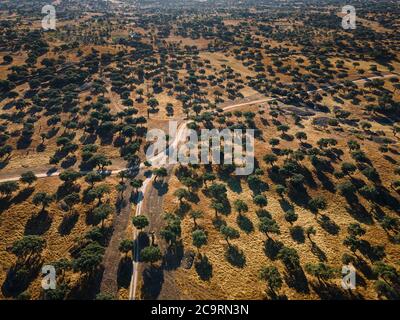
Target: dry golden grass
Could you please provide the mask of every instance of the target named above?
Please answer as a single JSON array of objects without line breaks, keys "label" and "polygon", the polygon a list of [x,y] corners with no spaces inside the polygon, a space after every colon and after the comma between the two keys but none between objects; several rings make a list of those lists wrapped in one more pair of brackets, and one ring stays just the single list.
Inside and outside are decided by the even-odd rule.
[{"label": "dry golden grass", "polygon": [[[246,179],[242,179],[240,193],[229,188],[228,197],[232,205],[235,199],[245,200],[249,207],[249,212],[244,214],[253,223],[255,230],[249,233],[240,232],[240,239],[230,241],[245,253],[246,263],[243,268],[233,267],[224,257],[227,246],[221,234],[213,225],[214,211],[209,208],[210,200],[199,190],[199,202],[191,205],[193,209],[202,209],[206,216],[197,223],[208,232],[208,244],[199,250],[208,257],[213,267],[211,280],[201,281],[193,266],[190,270],[180,268],[173,272],[176,284],[184,298],[197,299],[265,299],[265,283],[258,279],[258,272],[262,266],[273,264],[284,274],[282,262],[269,260],[264,253],[265,236],[258,231],[258,219],[255,213],[256,208],[252,200],[252,191],[247,187]],[[323,196],[329,199],[328,208],[322,212],[337,224],[340,233],[333,235],[324,230],[310,211],[291,203],[299,217],[295,225],[306,227],[313,226],[318,232],[313,238],[316,245],[325,253],[328,264],[341,269],[341,255],[348,251],[342,244],[348,224],[356,221],[346,210],[347,204],[343,197],[323,189],[313,167],[306,159],[303,163],[311,172],[318,187],[309,190],[310,196]],[[264,127],[257,118],[257,126],[262,129],[265,141],[256,141],[256,155],[264,172],[262,177],[269,185],[271,189],[263,193],[268,197],[268,209],[281,227],[281,234],[273,238],[298,251],[302,265],[311,262],[315,263],[319,260],[311,251],[311,243],[307,238],[304,243],[297,243],[290,235],[290,224],[285,221],[281,200],[274,190],[274,186],[266,174],[268,167],[262,160],[262,156],[271,151],[268,140],[279,135],[274,126]],[[7,270],[15,263],[15,257],[5,249],[23,236],[28,222],[40,210],[31,203],[32,195],[27,199],[0,212],[0,239],[5,240],[0,243],[0,283],[4,282]],[[69,256],[68,252],[76,238],[92,228],[85,223],[85,216],[88,206],[79,205],[75,207],[79,214],[79,219],[70,233],[64,236],[60,235],[58,228],[66,214],[55,203],[47,209],[52,222],[43,236],[48,243],[43,256],[46,262]],[[46,141],[47,149],[40,153],[35,150],[40,141],[40,133],[48,130],[44,116],[37,123],[30,149],[13,151],[11,163],[1,172],[6,173],[17,169],[39,167],[46,163],[57,148],[55,141],[58,135]],[[301,130],[307,132],[308,142],[314,145],[322,137],[335,137],[338,141],[338,149],[347,150],[346,143],[350,137],[357,139],[355,135],[350,133],[348,125],[341,125],[345,132],[334,131],[332,127],[317,128],[308,120],[303,121],[304,128],[295,128],[290,117],[280,117],[279,120],[292,126],[289,135]],[[211,69],[206,69],[205,75],[218,74],[223,65],[230,67],[244,79],[248,76],[254,77],[258,74],[235,59],[232,50],[224,53],[200,52],[200,60],[210,60]],[[394,165],[382,157],[375,142],[364,139],[358,141],[379,173],[384,186],[389,190]],[[155,95],[160,104],[158,113],[150,115],[148,127],[168,130],[165,106],[171,102],[174,106],[174,118],[183,118],[181,103],[165,92]],[[400,249],[389,242],[387,233],[377,223],[366,226],[367,234],[363,237],[373,245],[385,244],[386,260],[391,263],[400,259]],[[340,58],[345,61],[345,66],[351,80],[359,78],[358,70],[363,69],[368,74],[373,63]],[[173,212],[179,205],[173,193],[181,185],[175,176],[169,181],[169,191],[164,200],[164,211]],[[194,222],[187,215],[182,222],[182,238],[186,250],[194,249],[191,238]],[[195,40],[178,36],[171,36],[165,40],[183,45],[196,46],[200,49],[206,48],[210,41],[206,39]],[[285,284],[280,293],[291,299],[314,299],[319,297],[313,289],[307,294],[297,292]],[[86,56],[93,48],[102,53],[116,53],[124,47],[115,45],[83,45],[79,48]],[[58,178],[40,179],[36,184],[36,191],[55,192],[60,183]],[[302,50],[300,46],[256,36],[263,45],[268,44],[273,48],[282,46],[292,50]],[[125,109],[118,94],[109,91],[106,95],[111,101],[110,107],[114,114]],[[309,65],[308,59],[300,66],[295,60],[303,55],[293,55],[282,60],[285,66],[298,67],[303,75],[308,72],[304,67]],[[98,142],[99,150],[115,161],[116,165],[121,163],[117,149],[111,146],[103,146]],[[357,292],[365,298],[376,299],[372,281],[367,280],[364,287],[359,287]],[[352,112],[352,116],[367,119],[360,108],[355,108],[348,100],[340,107]],[[78,21],[61,21],[57,26],[62,27],[75,23],[87,21],[97,13],[88,13]],[[291,29],[302,22],[282,20],[273,23],[285,29]],[[39,296],[40,282],[38,277],[31,285],[29,289],[34,299]],[[389,138],[393,138],[390,128],[371,121],[374,131],[383,130]],[[228,216],[222,216],[229,226],[237,227],[237,213],[233,212]],[[78,62],[77,49],[62,52],[68,61]],[[146,97],[143,103],[134,102],[134,107],[139,110],[139,115],[147,117]],[[151,42],[148,30],[130,26],[130,30],[143,34],[145,43]],[[297,140],[290,142],[282,140],[279,147],[294,149],[299,147]],[[381,32],[387,31],[376,23],[360,19],[362,23]],[[51,33],[45,36],[52,48],[64,43],[55,39]],[[24,65],[27,55],[23,54],[15,56],[13,65]],[[277,72],[278,81],[289,84],[292,80],[291,76]],[[239,91],[246,97],[258,94],[251,88],[246,86]],[[321,103],[331,108],[336,105],[331,96],[326,95]],[[128,29],[113,29],[111,36],[128,36]],[[5,80],[10,66],[0,65],[0,78]],[[243,20],[224,19],[226,26],[238,26]],[[119,288],[118,298],[128,299],[128,288]],[[44,58],[56,58],[56,54],[50,51],[38,59],[37,68]],[[126,232],[126,238],[131,238],[134,229],[130,223]],[[24,84],[15,90],[21,95],[28,89]],[[272,58],[265,56],[263,62],[265,66],[272,65]],[[41,28],[40,20],[29,24],[30,28]],[[213,101],[213,88],[207,91],[207,98]],[[387,66],[377,65],[380,72],[388,72]],[[368,210],[370,205],[359,196],[362,205]],[[383,213],[394,216],[394,212],[383,207]],[[353,162],[346,150],[343,160]],[[11,124],[11,130],[21,129],[22,125]],[[109,197],[114,204],[116,195],[114,189]],[[187,76],[186,70],[179,70],[179,77]],[[116,184],[116,178],[108,178],[110,184]],[[147,83],[140,86],[147,94]],[[333,66],[339,59],[329,58]],[[255,111],[253,105],[242,110]],[[355,177],[367,181],[359,172]],[[340,182],[332,177],[333,186]],[[240,118],[233,118],[235,123],[242,122]],[[83,135],[78,131],[76,142]],[[135,101],[136,94],[132,91],[131,98]],[[78,276],[69,274],[75,282]],[[399,63],[394,63],[395,69],[399,70]],[[17,139],[13,138],[9,141],[14,145]],[[336,163],[334,169],[339,169],[340,164]],[[314,281],[307,275],[310,284]],[[358,62],[360,66],[354,66],[353,62]],[[339,280],[332,281],[340,286]],[[250,26],[251,31],[255,30],[255,26]],[[387,83],[386,88],[394,89]],[[325,39],[315,39],[316,43]],[[4,55],[0,53],[0,63]],[[266,76],[270,81],[274,77]],[[398,151],[398,142],[394,146]],[[398,155],[392,155],[398,161]],[[86,93],[81,96],[82,101]],[[155,29],[150,32],[155,34]]]},{"label": "dry golden grass", "polygon": [[241,74],[242,78],[244,78],[247,76],[255,76],[253,75],[257,74],[250,70],[246,67],[242,65],[240,61],[237,60],[222,53],[216,52],[217,53],[207,52],[202,52],[198,55],[204,60],[210,60],[210,64],[215,67],[218,69],[216,70],[221,70],[221,65],[225,65],[230,67],[236,72]]},{"label": "dry golden grass", "polygon": [[182,45],[183,46],[195,46],[199,49],[205,49],[207,48],[209,43],[210,43],[210,40],[204,39],[205,38],[197,39],[186,38],[179,36],[175,35],[167,38],[164,40],[168,43],[177,43]]},{"label": "dry golden grass", "polygon": [[[228,189],[228,199],[232,205],[235,199],[245,200],[249,207],[249,212],[243,214],[253,222],[255,230],[247,234],[240,230],[240,238],[229,241],[242,250],[246,258],[245,266],[241,268],[232,266],[224,257],[227,245],[219,231],[213,226],[214,210],[209,208],[210,201],[201,190],[197,193],[200,199],[196,204],[191,203],[192,209],[204,210],[204,218],[198,220],[198,224],[208,232],[208,244],[201,248],[200,252],[208,257],[212,267],[212,277],[207,281],[201,280],[194,267],[189,270],[180,268],[174,272],[174,278],[183,298],[196,299],[263,299],[268,297],[265,292],[266,284],[257,278],[260,268],[267,265],[276,265],[283,276],[286,270],[280,261],[271,261],[264,252],[265,235],[258,231],[258,219],[255,213],[257,208],[252,201],[252,191],[247,187],[246,179],[241,179],[242,190],[238,192]],[[326,256],[326,263],[340,270],[342,266],[341,258],[344,253],[351,253],[342,243],[347,234],[347,226],[358,221],[350,215],[346,208],[350,206],[339,193],[332,193],[323,188],[309,160],[305,160],[301,163],[310,170],[317,187],[308,189],[310,197],[322,196],[328,199],[328,208],[320,213],[329,217],[338,227],[338,234],[331,234],[322,228],[315,215],[308,210],[298,206],[287,198],[300,218],[293,224],[305,228],[312,226],[318,231],[312,238],[315,244]],[[319,263],[318,257],[311,251],[312,244],[306,237],[304,243],[295,242],[290,233],[290,225],[284,218],[282,199],[274,192],[274,185],[266,174],[268,167],[262,160],[262,156],[272,149],[266,142],[256,140],[256,155],[264,172],[262,179],[268,183],[270,189],[264,193],[268,199],[267,208],[281,228],[281,235],[272,235],[273,239],[280,241],[285,245],[297,249],[302,267],[307,263]],[[282,117],[278,119],[284,123],[289,122],[291,127],[289,134],[293,134],[297,131],[306,131],[308,136],[307,142],[313,145],[322,137],[334,137],[339,141],[336,147],[346,152],[342,160],[353,162],[348,153],[346,144],[349,139],[349,133],[338,133],[330,129],[322,130],[313,126],[310,121],[303,121],[304,129],[297,128],[290,120]],[[400,250],[398,246],[390,242],[387,234],[378,222],[368,225],[363,224],[368,233],[362,237],[373,245],[384,245],[386,255],[384,262],[393,263],[400,260]],[[389,190],[394,165],[387,161],[383,160],[376,143],[367,140],[359,141],[374,166],[380,174],[384,186]],[[279,293],[285,295],[290,299],[319,299],[318,295],[312,287],[317,281],[307,274],[310,291],[306,293],[298,292],[285,283]],[[178,200],[172,195],[173,191],[182,186],[175,176],[170,180],[169,191],[165,198],[165,211],[174,212],[179,206]],[[192,244],[191,235],[194,225],[191,217],[185,216],[182,223],[182,238],[186,250],[197,250]],[[365,284],[357,287],[356,293],[367,299],[377,299],[372,280],[367,279],[358,271],[359,283],[363,277]],[[264,141],[280,135],[274,127],[264,127],[257,119],[257,126],[262,129]],[[231,214],[223,218],[229,225],[239,230],[236,220],[238,214],[233,210]],[[298,141],[287,142],[281,139],[280,148],[298,149]],[[382,208],[383,212],[390,216],[397,216],[390,208]],[[370,206],[365,199],[359,197],[360,203],[369,211]],[[330,281],[340,289],[340,278]],[[336,180],[332,177],[332,182],[334,186],[347,179]],[[354,177],[368,182],[361,174],[357,173]],[[340,162],[334,165],[336,170],[340,170]],[[243,111],[252,109],[247,106]],[[399,156],[392,156],[399,161]],[[392,196],[399,197],[392,192]]]},{"label": "dry golden grass", "polygon": [[[35,191],[26,199],[18,203],[12,205],[0,213],[0,259],[1,263],[0,274],[0,284],[3,284],[8,270],[16,263],[16,257],[6,249],[11,247],[14,242],[29,234],[38,234],[46,240],[46,247],[42,254],[43,262],[48,263],[64,258],[70,259],[69,251],[73,246],[77,238],[81,237],[93,227],[87,224],[86,219],[88,212],[94,205],[77,204],[74,208],[79,217],[72,229],[67,233],[60,232],[60,227],[64,218],[70,214],[61,210],[59,203],[53,202],[46,210],[46,215],[48,220],[38,218],[41,208],[32,204],[32,198],[36,192],[42,192],[55,193],[59,185],[61,184],[59,178],[54,177],[44,179],[40,179],[34,184]],[[32,299],[38,299],[41,291],[41,276],[39,276],[32,282],[27,290],[31,295]],[[105,183],[110,185],[112,191],[107,196],[111,203],[115,203],[116,199],[116,192],[113,186],[115,185],[117,181],[115,177],[108,177]],[[73,282],[79,279],[78,275],[69,273],[70,280]],[[86,183],[81,179],[77,182],[82,186],[82,190],[87,187]],[[112,215],[104,223],[106,226],[112,224]],[[0,298],[5,299],[2,292],[0,290]]]}]

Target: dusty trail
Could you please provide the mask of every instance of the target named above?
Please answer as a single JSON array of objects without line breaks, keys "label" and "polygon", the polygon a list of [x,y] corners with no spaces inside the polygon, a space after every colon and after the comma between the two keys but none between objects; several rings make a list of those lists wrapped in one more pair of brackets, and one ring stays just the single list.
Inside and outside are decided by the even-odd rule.
[{"label": "dusty trail", "polygon": [[[129,293],[129,300],[135,300],[138,276],[139,257],[138,242],[136,242],[135,255],[133,262],[132,276],[131,279]],[[144,198],[144,194],[146,193],[147,186],[152,180],[152,178],[147,178],[143,183],[143,184],[138,194],[137,201],[137,208],[136,206],[135,216],[137,216],[141,214],[143,203]],[[133,235],[133,239],[137,239],[138,233],[137,229],[135,227]]]}]

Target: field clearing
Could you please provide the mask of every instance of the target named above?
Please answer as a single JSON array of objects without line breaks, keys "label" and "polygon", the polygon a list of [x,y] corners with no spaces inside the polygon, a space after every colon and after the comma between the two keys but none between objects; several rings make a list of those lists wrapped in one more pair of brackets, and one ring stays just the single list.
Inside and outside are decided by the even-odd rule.
[{"label": "field clearing", "polygon": [[225,26],[236,26],[244,22],[246,22],[246,20],[242,19],[224,19],[223,22]]},{"label": "field clearing", "polygon": [[199,55],[202,59],[206,59],[210,60],[210,64],[214,67],[220,70],[221,66],[221,65],[225,65],[229,66],[236,72],[240,73],[243,78],[247,76],[254,76],[256,73],[250,70],[241,64],[238,60],[234,59],[234,57],[229,57],[221,53],[201,52]]},{"label": "field clearing", "polygon": [[168,43],[178,43],[182,45],[183,46],[195,46],[199,49],[205,49],[207,48],[209,43],[211,41],[203,38],[197,39],[193,39],[175,35],[167,38],[164,40]]}]

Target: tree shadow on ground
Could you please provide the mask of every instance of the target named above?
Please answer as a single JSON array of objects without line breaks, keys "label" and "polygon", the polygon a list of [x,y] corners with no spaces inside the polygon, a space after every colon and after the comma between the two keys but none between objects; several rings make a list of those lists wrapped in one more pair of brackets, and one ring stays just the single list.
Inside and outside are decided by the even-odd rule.
[{"label": "tree shadow on ground", "polygon": [[195,269],[201,280],[206,281],[207,281],[212,277],[213,269],[212,265],[209,261],[208,257],[205,255],[203,256],[201,256],[200,260],[196,261],[195,264]]},{"label": "tree shadow on ground", "polygon": [[[386,215],[384,211],[383,212],[382,208],[376,205],[375,204],[373,211],[374,218],[380,222],[381,222],[381,221]],[[397,230],[399,226],[397,226],[393,229]]]},{"label": "tree shadow on ground", "polygon": [[359,273],[357,273],[356,277],[357,277],[356,279],[357,283],[357,287],[367,288],[367,283],[364,277]]},{"label": "tree shadow on ground", "polygon": [[311,149],[313,146],[310,144],[306,142],[301,142],[300,145],[301,147],[307,149]]},{"label": "tree shadow on ground", "polygon": [[96,225],[96,221],[93,211],[93,209],[90,209],[86,212],[85,217],[85,223],[88,225],[94,226]]},{"label": "tree shadow on ground", "polygon": [[271,299],[274,300],[284,301],[288,300],[288,296],[284,294],[278,294],[273,295],[270,295]]},{"label": "tree shadow on ground", "polygon": [[140,191],[132,191],[130,197],[129,196],[129,201],[133,204],[137,204],[141,201],[143,200],[143,193]]},{"label": "tree shadow on ground", "polygon": [[0,161],[0,170],[5,168],[9,163],[9,162],[8,158],[7,160]]},{"label": "tree shadow on ground", "polygon": [[168,247],[165,254],[163,258],[162,267],[165,270],[176,270],[181,264],[184,254],[184,247],[182,241],[180,241],[174,245]]},{"label": "tree shadow on ground", "polygon": [[61,163],[61,167],[64,169],[70,168],[71,167],[75,165],[77,161],[77,158],[73,156],[69,156],[65,158]]},{"label": "tree shadow on ground", "polygon": [[300,174],[302,174],[304,176],[305,184],[307,184],[310,188],[314,189],[318,188],[318,186],[314,179],[312,174],[310,170],[303,166],[301,169]]},{"label": "tree shadow on ground", "polygon": [[279,203],[283,211],[286,212],[289,210],[294,210],[294,208],[292,204],[285,199],[281,198],[283,199],[279,199]]},{"label": "tree shadow on ground", "polygon": [[117,279],[118,287],[121,288],[129,288],[133,269],[132,259],[129,257],[123,257],[120,261],[118,266]]},{"label": "tree shadow on ground", "polygon": [[357,256],[357,260],[356,260],[354,265],[358,271],[360,271],[368,280],[376,279],[376,276],[371,267],[362,257]]},{"label": "tree shadow on ground", "polygon": [[95,134],[88,134],[83,136],[79,139],[82,144],[85,145],[89,144],[93,144],[95,143],[97,139],[97,135]]},{"label": "tree shadow on ground", "polygon": [[345,290],[338,286],[334,284],[315,281],[311,281],[310,284],[311,287],[322,300],[358,300],[363,299],[362,295],[358,293],[354,293],[349,290]]},{"label": "tree shadow on ground", "polygon": [[[137,237],[134,241],[134,244],[132,252],[132,256],[134,261],[136,261],[136,256],[138,256],[140,262],[140,254],[139,254],[142,249],[150,245],[150,240],[148,235],[144,232],[139,232],[138,236]],[[137,249],[137,253],[136,251]]]},{"label": "tree shadow on ground", "polygon": [[292,268],[286,268],[284,275],[284,279],[288,286],[289,287],[294,289],[298,292],[303,293],[309,293],[308,281],[305,275],[303,270],[300,265],[299,265]]},{"label": "tree shadow on ground", "polygon": [[227,186],[234,192],[237,193],[241,193],[243,190],[241,184],[241,180],[240,178],[235,176],[236,177],[231,177],[225,182],[227,182]]},{"label": "tree shadow on ground", "polygon": [[298,226],[295,226],[290,228],[290,234],[293,240],[298,243],[304,243],[305,241],[305,237],[304,230],[302,227]]},{"label": "tree shadow on ground", "polygon": [[358,189],[359,189],[363,188],[366,184],[363,180],[355,178],[356,177],[350,177],[351,183]]},{"label": "tree shadow on ground", "polygon": [[323,229],[332,235],[336,235],[339,233],[340,229],[340,227],[331,219],[327,216],[325,215],[321,215],[317,221]]},{"label": "tree shadow on ground", "polygon": [[70,233],[76,224],[79,218],[79,215],[75,212],[76,213],[68,214],[65,216],[64,217],[58,228],[58,233],[59,231],[60,235],[66,235],[70,234]]},{"label": "tree shadow on ground", "polygon": [[385,297],[389,300],[400,300],[400,290],[396,290],[395,288],[389,288],[391,289],[384,291],[386,292],[381,292],[380,296],[384,296]]},{"label": "tree shadow on ground", "polygon": [[217,218],[213,218],[212,222],[215,229],[220,230],[220,229],[222,226],[227,224],[225,220],[220,217],[215,217]]},{"label": "tree shadow on ground", "polygon": [[279,252],[284,246],[284,244],[283,243],[279,241],[275,241],[272,239],[267,239],[265,242],[264,248],[264,252],[267,257],[272,260],[276,260]]},{"label": "tree shadow on ground", "polygon": [[189,203],[182,201],[179,205],[174,211],[174,213],[180,217],[182,219],[184,218],[185,214],[189,212],[191,208],[191,205]]},{"label": "tree shadow on ground", "polygon": [[11,202],[10,197],[4,197],[0,198],[0,214],[9,209],[12,203],[12,200]]},{"label": "tree shadow on ground", "polygon": [[230,214],[232,212],[232,208],[228,199],[224,199],[220,202],[223,204],[223,208],[220,212],[224,215],[226,216]]},{"label": "tree shadow on ground", "polygon": [[163,181],[154,181],[153,184],[154,188],[157,190],[158,194],[160,197],[166,194],[167,193],[169,188],[168,183],[167,183]]},{"label": "tree shadow on ground", "polygon": [[400,152],[397,150],[393,148],[390,148],[389,146],[389,150],[392,154],[399,155],[400,155]]},{"label": "tree shadow on ground", "polygon": [[120,213],[122,209],[126,207],[128,203],[124,197],[120,198],[119,197],[116,201],[115,206],[117,214],[119,214]]},{"label": "tree shadow on ground", "polygon": [[250,184],[249,182],[249,187],[250,189],[253,193],[255,195],[265,192],[269,190],[269,185],[265,182],[262,181],[256,184]]},{"label": "tree shadow on ground", "polygon": [[27,235],[41,235],[48,231],[50,227],[52,222],[52,218],[50,216],[47,211],[43,210],[45,211],[41,211],[37,214],[34,214],[27,222],[25,226],[24,234]]},{"label": "tree shadow on ground", "polygon": [[397,164],[397,161],[395,159],[388,155],[385,155],[382,157],[392,164]]},{"label": "tree shadow on ground", "polygon": [[18,262],[8,270],[6,277],[1,287],[2,293],[5,297],[16,297],[27,289],[32,281],[37,278],[41,268],[43,262],[40,257],[28,259],[30,260],[26,262]]},{"label": "tree shadow on ground", "polygon": [[16,196],[12,198],[11,202],[14,204],[18,204],[23,202],[24,201],[25,201],[31,196],[35,189],[33,187],[29,187],[19,191],[19,192]]},{"label": "tree shadow on ground", "polygon": [[362,204],[355,202],[354,203],[350,203],[349,206],[345,206],[346,211],[350,214],[349,215],[359,222],[366,224],[371,225],[374,223],[373,219],[371,215],[365,208]]},{"label": "tree shadow on ground", "polygon": [[36,151],[36,152],[40,153],[45,151],[46,149],[46,145],[41,143],[38,145],[37,144]]},{"label": "tree shadow on ground", "polygon": [[112,145],[114,134],[115,133],[111,132],[109,133],[108,133],[104,135],[99,135],[100,140],[100,144],[103,146],[110,145]]},{"label": "tree shadow on ground", "polygon": [[289,142],[294,140],[294,136],[292,135],[290,135],[286,133],[285,133],[281,135],[281,138],[284,140],[289,141]]},{"label": "tree shadow on ground", "polygon": [[228,262],[232,265],[236,267],[243,268],[246,264],[246,258],[242,249],[241,251],[237,246],[229,245],[225,253],[225,257]]},{"label": "tree shadow on ground", "polygon": [[320,181],[325,189],[330,192],[333,193],[335,192],[335,187],[334,185],[327,175],[325,175],[322,171],[318,171],[317,173],[317,177]]},{"label": "tree shadow on ground", "polygon": [[72,193],[79,193],[80,191],[80,185],[76,184],[69,186],[65,185],[65,183],[63,183],[63,184],[59,186],[57,190],[56,195],[57,200],[61,200],[62,199],[68,195]]},{"label": "tree shadow on ground", "polygon": [[321,249],[320,248],[317,244],[313,242],[312,244],[311,251],[318,259],[318,260],[322,262],[327,261],[327,257],[323,250]]},{"label": "tree shadow on ground", "polygon": [[385,251],[383,246],[375,246],[371,245],[368,241],[364,240],[360,240],[359,243],[358,250],[372,262],[378,261],[382,260],[385,256]]},{"label": "tree shadow on ground", "polygon": [[154,266],[148,266],[143,272],[142,277],[143,281],[143,285],[141,289],[142,297],[145,300],[156,300],[159,295],[161,291],[164,280],[164,274],[162,268]]},{"label": "tree shadow on ground", "polygon": [[268,169],[267,172],[269,177],[272,181],[274,184],[278,184],[285,185],[285,181],[284,177],[280,174],[279,169],[280,168],[276,166],[272,166],[274,167]]},{"label": "tree shadow on ground", "polygon": [[306,189],[302,186],[295,189],[291,188],[288,193],[288,197],[289,197],[291,201],[298,205],[298,206],[307,207],[309,202],[311,199]]},{"label": "tree shadow on ground", "polygon": [[68,299],[77,300],[95,300],[96,296],[100,291],[100,287],[104,271],[104,267],[102,266],[89,275],[83,275],[78,283],[71,290],[68,295]]},{"label": "tree shadow on ground", "polygon": [[357,195],[353,192],[344,192],[346,193],[341,193],[341,194],[345,199],[347,203],[351,206],[356,205],[354,204],[359,204],[359,200]]},{"label": "tree shadow on ground", "polygon": [[254,226],[251,220],[247,217],[245,215],[239,214],[237,217],[237,223],[240,229],[247,233],[247,234],[253,232],[254,230]]},{"label": "tree shadow on ground", "polygon": [[380,186],[376,188],[379,193],[379,197],[377,199],[376,203],[380,205],[386,206],[398,213],[400,212],[400,204],[399,200],[394,197],[390,194],[390,191],[383,186]]},{"label": "tree shadow on ground", "polygon": [[21,136],[17,141],[16,146],[17,150],[21,150],[26,149],[31,145],[32,141],[33,140],[29,137],[25,137]]},{"label": "tree shadow on ground", "polygon": [[192,203],[197,203],[195,204],[199,203],[200,199],[197,194],[193,192],[189,192],[189,196],[188,196],[187,200]]}]

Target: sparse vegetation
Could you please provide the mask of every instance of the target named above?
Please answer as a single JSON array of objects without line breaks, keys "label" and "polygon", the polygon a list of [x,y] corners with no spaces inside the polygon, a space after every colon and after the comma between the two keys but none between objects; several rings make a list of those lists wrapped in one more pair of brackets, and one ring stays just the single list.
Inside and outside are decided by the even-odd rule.
[{"label": "sparse vegetation", "polygon": [[[355,29],[343,30],[341,22],[341,5],[336,1],[249,1],[169,2],[139,1],[57,1],[57,29],[52,31],[41,30],[41,0],[3,1],[0,5],[0,257],[0,299],[98,299],[126,299],[135,290],[137,299],[399,299],[400,173],[399,160],[400,106],[398,18],[400,11],[396,2],[375,0],[357,1],[357,12],[363,13]],[[214,156],[221,156],[221,163],[191,163],[163,164],[158,161],[165,154],[174,154],[185,141],[185,129],[201,134],[202,130],[254,129],[254,171],[243,177],[234,173],[242,164],[225,160],[226,140],[208,139]],[[179,122],[177,133],[168,132],[166,143],[151,160],[145,156],[155,145],[146,138],[151,129],[168,131],[170,119]],[[337,286],[343,264],[353,264],[362,283],[354,293]],[[45,292],[40,289],[40,267],[49,261],[57,268],[57,289]],[[191,151],[198,149],[190,138]]]}]

